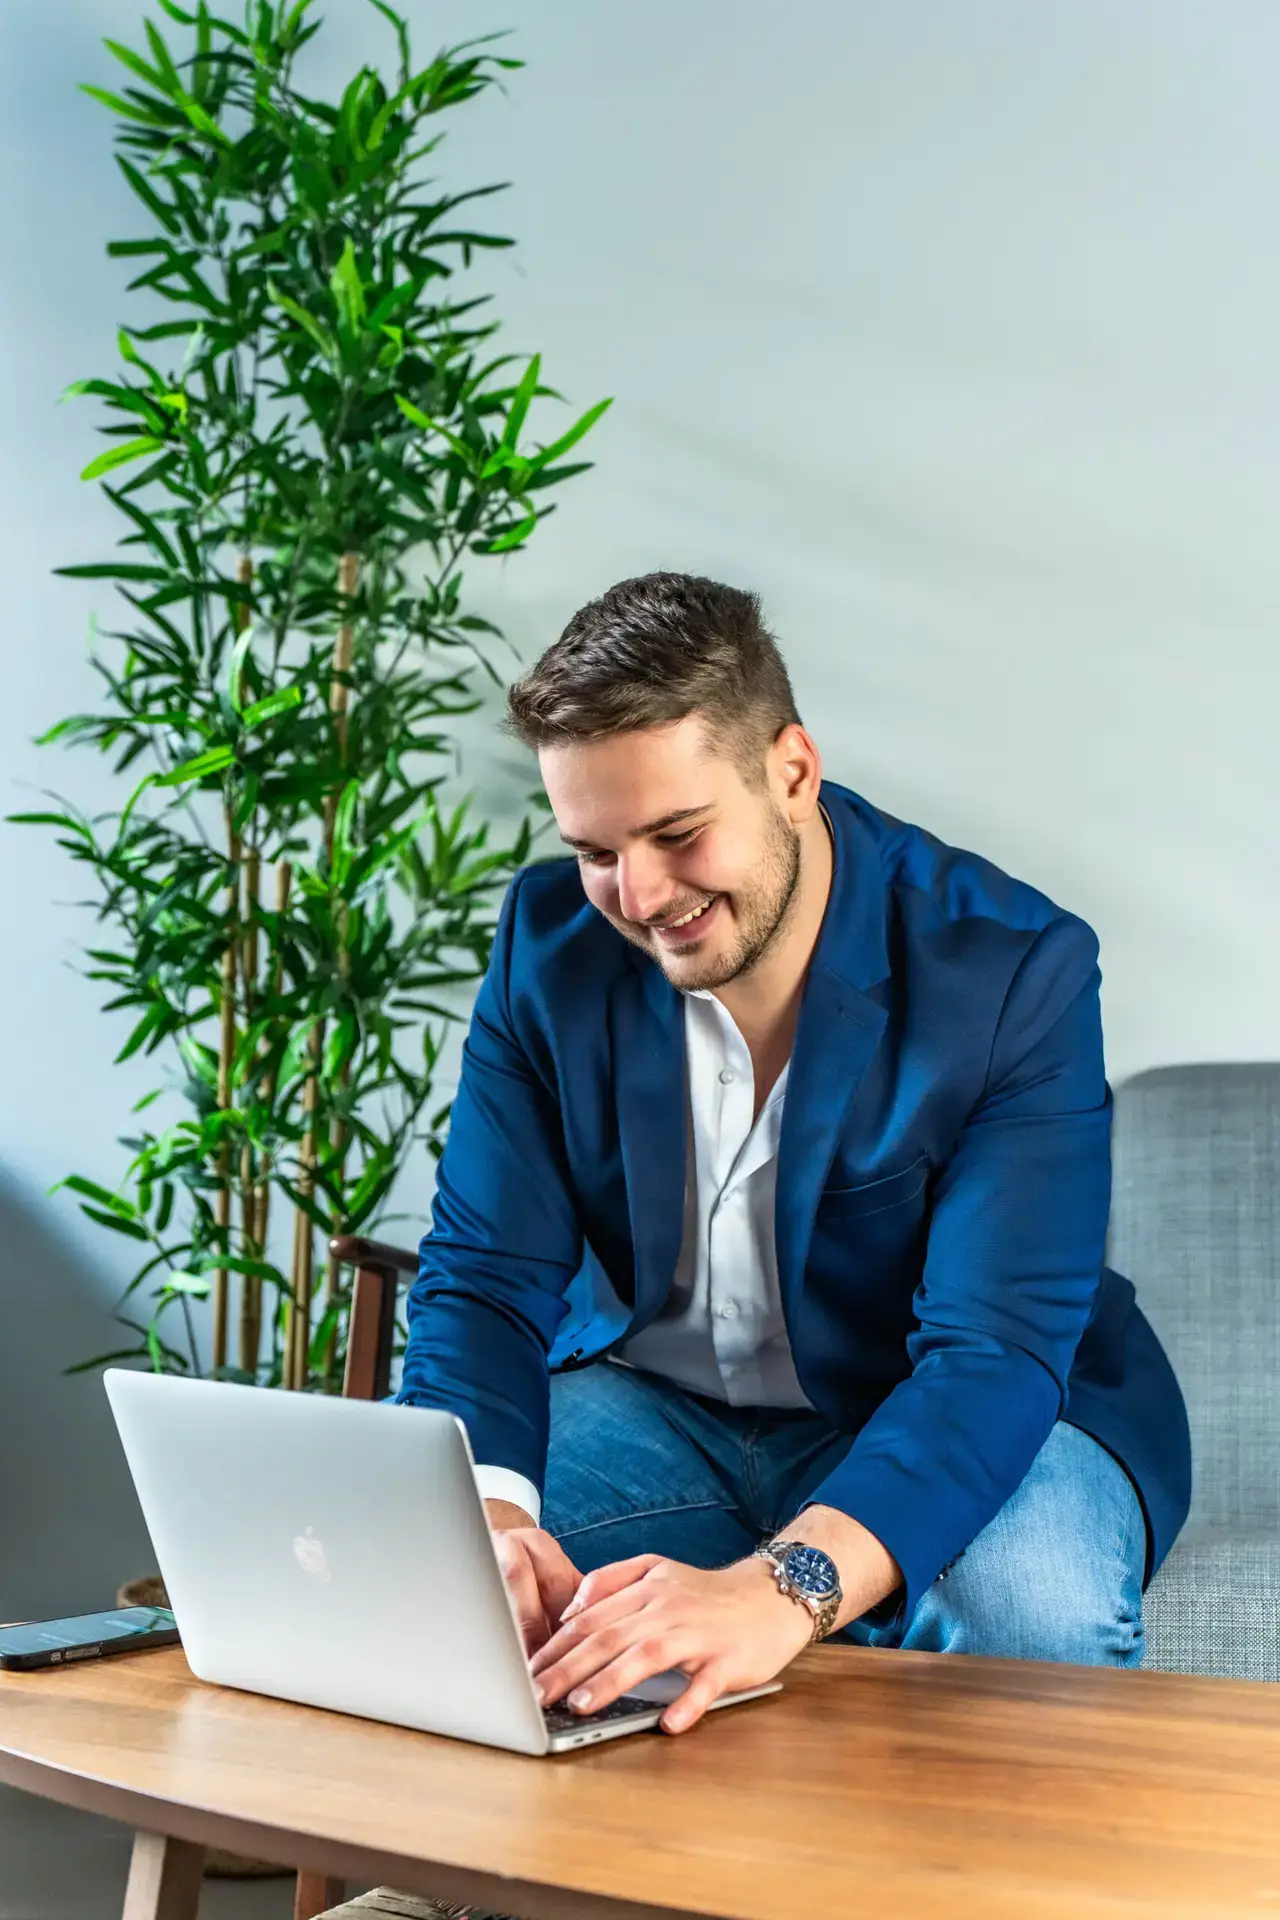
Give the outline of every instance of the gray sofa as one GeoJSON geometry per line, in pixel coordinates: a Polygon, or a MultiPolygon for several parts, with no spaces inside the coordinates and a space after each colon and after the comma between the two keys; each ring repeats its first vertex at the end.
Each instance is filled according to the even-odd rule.
{"type": "Polygon", "coordinates": [[[1146,1666],[1167,1670],[1280,1681],[1280,1063],[1169,1067],[1138,1075],[1116,1091],[1113,1200],[1107,1259],[1134,1282],[1138,1298],[1169,1352],[1187,1397],[1193,1440],[1194,1489],[1190,1520],[1145,1600],[1146,1666]]]}

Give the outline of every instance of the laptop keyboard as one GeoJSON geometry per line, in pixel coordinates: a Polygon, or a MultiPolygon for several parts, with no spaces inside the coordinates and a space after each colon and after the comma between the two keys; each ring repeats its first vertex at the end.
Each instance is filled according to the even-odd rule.
{"type": "Polygon", "coordinates": [[[639,1712],[652,1712],[660,1710],[660,1703],[637,1696],[625,1695],[603,1709],[590,1713],[577,1713],[559,1706],[543,1707],[543,1717],[548,1733],[555,1734],[585,1729],[632,1717],[639,1712]]]}

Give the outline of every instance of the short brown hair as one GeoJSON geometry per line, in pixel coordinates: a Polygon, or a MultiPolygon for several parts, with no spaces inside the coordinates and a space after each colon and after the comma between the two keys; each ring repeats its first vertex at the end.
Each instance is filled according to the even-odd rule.
{"type": "Polygon", "coordinates": [[[507,729],[531,748],[587,740],[678,722],[695,712],[705,717],[709,741],[734,760],[750,785],[763,782],[762,758],[783,727],[799,720],[788,673],[776,642],[764,624],[757,595],[700,577],[668,572],[657,572],[620,582],[575,614],[561,635],[507,694],[507,729]]]}

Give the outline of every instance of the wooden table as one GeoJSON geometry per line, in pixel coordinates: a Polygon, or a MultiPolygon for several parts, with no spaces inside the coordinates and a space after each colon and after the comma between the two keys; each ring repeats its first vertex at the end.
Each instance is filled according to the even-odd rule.
{"type": "Polygon", "coordinates": [[[1147,1673],[828,1648],[801,1657],[781,1695],[714,1717],[683,1738],[639,1736],[554,1759],[535,1760],[207,1686],[194,1680],[176,1648],[29,1674],[0,1674],[0,1780],[138,1828],[126,1910],[130,1920],[192,1920],[204,1845],[218,1845],[344,1879],[374,1881],[540,1920],[846,1920],[861,1914],[887,1920],[1101,1920],[1140,1914],[1174,1920],[1280,1912],[1280,1688],[1147,1673]]]}

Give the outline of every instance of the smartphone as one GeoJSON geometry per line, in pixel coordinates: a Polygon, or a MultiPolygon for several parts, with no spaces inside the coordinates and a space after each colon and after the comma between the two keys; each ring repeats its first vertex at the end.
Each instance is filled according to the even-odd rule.
{"type": "Polygon", "coordinates": [[[27,1670],[180,1643],[172,1612],[162,1608],[134,1607],[0,1628],[0,1669],[27,1670]]]}

